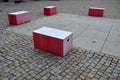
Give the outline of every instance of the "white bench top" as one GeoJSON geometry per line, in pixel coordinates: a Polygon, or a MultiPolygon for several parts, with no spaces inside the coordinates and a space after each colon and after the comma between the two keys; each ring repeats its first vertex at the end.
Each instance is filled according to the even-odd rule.
{"type": "Polygon", "coordinates": [[[103,11],[104,8],[93,7],[89,7],[89,8],[94,9],[102,9],[103,11]]]}
{"type": "Polygon", "coordinates": [[[19,11],[17,12],[10,13],[8,14],[18,15],[19,14],[28,13],[30,11],[19,11]]]}
{"type": "Polygon", "coordinates": [[[47,8],[53,8],[57,6],[46,6],[48,7],[44,7],[47,8]]]}
{"type": "Polygon", "coordinates": [[[52,37],[62,39],[64,39],[73,33],[71,32],[65,31],[52,28],[45,27],[41,27],[43,28],[40,28],[32,32],[34,32],[39,34],[46,35],[52,37]]]}

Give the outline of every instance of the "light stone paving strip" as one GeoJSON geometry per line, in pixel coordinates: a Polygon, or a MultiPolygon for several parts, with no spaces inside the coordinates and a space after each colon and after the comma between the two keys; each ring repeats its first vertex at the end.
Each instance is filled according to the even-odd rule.
{"type": "Polygon", "coordinates": [[[32,37],[11,32],[5,30],[0,33],[0,36],[2,45],[0,45],[0,80],[48,80],[46,79],[53,80],[119,80],[120,78],[120,58],[109,55],[104,54],[102,53],[98,53],[91,51],[84,50],[79,48],[75,48],[68,54],[63,58],[55,56],[46,52],[39,50],[35,49],[34,50],[32,37]],[[4,39],[8,41],[8,43],[4,42],[4,39]],[[4,33],[4,35],[2,34],[1,33],[4,33]],[[3,37],[7,36],[6,37],[6,38],[3,37]]]}

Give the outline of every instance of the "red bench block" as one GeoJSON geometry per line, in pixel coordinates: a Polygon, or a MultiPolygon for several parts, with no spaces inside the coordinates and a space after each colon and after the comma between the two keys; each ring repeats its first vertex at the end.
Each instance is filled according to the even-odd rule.
{"type": "Polygon", "coordinates": [[[64,31],[56,29],[45,27],[43,27],[34,31],[33,32],[33,38],[34,44],[34,48],[40,49],[51,53],[55,55],[63,57],[72,49],[73,37],[73,33],[71,32],[64,31]]]}
{"type": "Polygon", "coordinates": [[[29,11],[20,11],[18,12],[8,13],[9,24],[12,25],[19,25],[24,23],[29,22],[31,21],[30,16],[30,15],[29,11]]]}
{"type": "Polygon", "coordinates": [[[44,15],[49,16],[53,15],[57,13],[56,6],[47,6],[49,7],[45,7],[44,10],[44,15]]]}
{"type": "Polygon", "coordinates": [[[104,8],[102,8],[90,7],[88,13],[89,16],[94,16],[103,17],[104,15],[104,8]]]}

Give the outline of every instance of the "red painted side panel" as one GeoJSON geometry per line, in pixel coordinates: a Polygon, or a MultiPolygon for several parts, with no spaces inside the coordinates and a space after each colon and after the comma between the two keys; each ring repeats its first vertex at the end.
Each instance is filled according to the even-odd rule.
{"type": "Polygon", "coordinates": [[[40,41],[39,37],[40,39],[39,35],[40,37],[40,35],[36,33],[33,32],[33,38],[34,44],[34,48],[40,49],[42,45],[39,44],[44,42],[40,41]]]}
{"type": "Polygon", "coordinates": [[[30,16],[30,14],[28,13],[23,13],[25,14],[21,14],[17,16],[17,25],[23,24],[31,21],[30,16]]]}
{"type": "Polygon", "coordinates": [[[34,44],[34,48],[40,49],[51,53],[58,56],[62,56],[63,52],[63,41],[59,39],[51,37],[44,35],[38,34],[33,32],[33,38],[34,44]]]}
{"type": "Polygon", "coordinates": [[[8,18],[10,26],[11,25],[17,25],[17,23],[16,16],[14,15],[8,14],[8,18]]]}
{"type": "Polygon", "coordinates": [[[56,7],[55,7],[51,9],[51,16],[53,13],[53,15],[57,13],[56,7]]]}
{"type": "Polygon", "coordinates": [[[59,39],[47,36],[42,36],[42,38],[40,39],[44,40],[44,42],[40,44],[44,45],[40,48],[44,47],[43,48],[43,50],[47,51],[55,55],[61,56],[63,53],[63,41],[59,39]]]}
{"type": "Polygon", "coordinates": [[[50,9],[46,8],[44,8],[44,15],[48,16],[52,14],[50,14],[50,9]]]}

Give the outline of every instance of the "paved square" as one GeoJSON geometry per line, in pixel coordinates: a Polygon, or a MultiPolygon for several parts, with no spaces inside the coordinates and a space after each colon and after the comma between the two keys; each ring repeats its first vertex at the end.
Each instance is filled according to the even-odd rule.
{"type": "Polygon", "coordinates": [[[17,26],[11,26],[6,29],[9,31],[11,31],[19,33],[29,35],[27,36],[32,36],[32,32],[37,29],[41,27],[46,26],[62,30],[73,32],[74,41],[73,46],[75,47],[79,47],[84,49],[91,50],[99,52],[101,52],[112,55],[119,56],[120,56],[120,47],[119,43],[120,39],[119,34],[120,36],[120,32],[118,31],[120,26],[119,25],[119,20],[115,19],[109,19],[98,17],[80,16],[80,15],[62,14],[58,14],[53,16],[40,18],[29,23],[17,26]],[[110,42],[111,41],[113,42],[110,42]]]}
{"type": "Polygon", "coordinates": [[[16,4],[15,5],[14,0],[9,0],[9,2],[4,2],[1,0],[0,3],[0,80],[120,80],[120,47],[119,43],[120,39],[120,0],[61,0],[57,1],[43,0],[36,1],[30,0],[24,0],[20,4],[16,4]],[[47,52],[42,51],[37,49],[34,49],[33,44],[32,30],[33,31],[43,26],[50,26],[50,27],[68,31],[70,31],[74,32],[74,47],[70,53],[69,53],[63,58],[55,56],[47,52]],[[32,22],[21,25],[16,27],[10,26],[9,26],[7,14],[13,12],[18,11],[22,11],[20,10],[25,10],[30,11],[31,15],[32,22]],[[105,9],[105,16],[101,18],[102,17],[89,17],[87,16],[88,8],[91,7],[104,7],[105,9]],[[63,13],[52,16],[48,17],[44,16],[43,11],[43,7],[51,5],[57,6],[57,9],[58,13],[63,13]]]}

